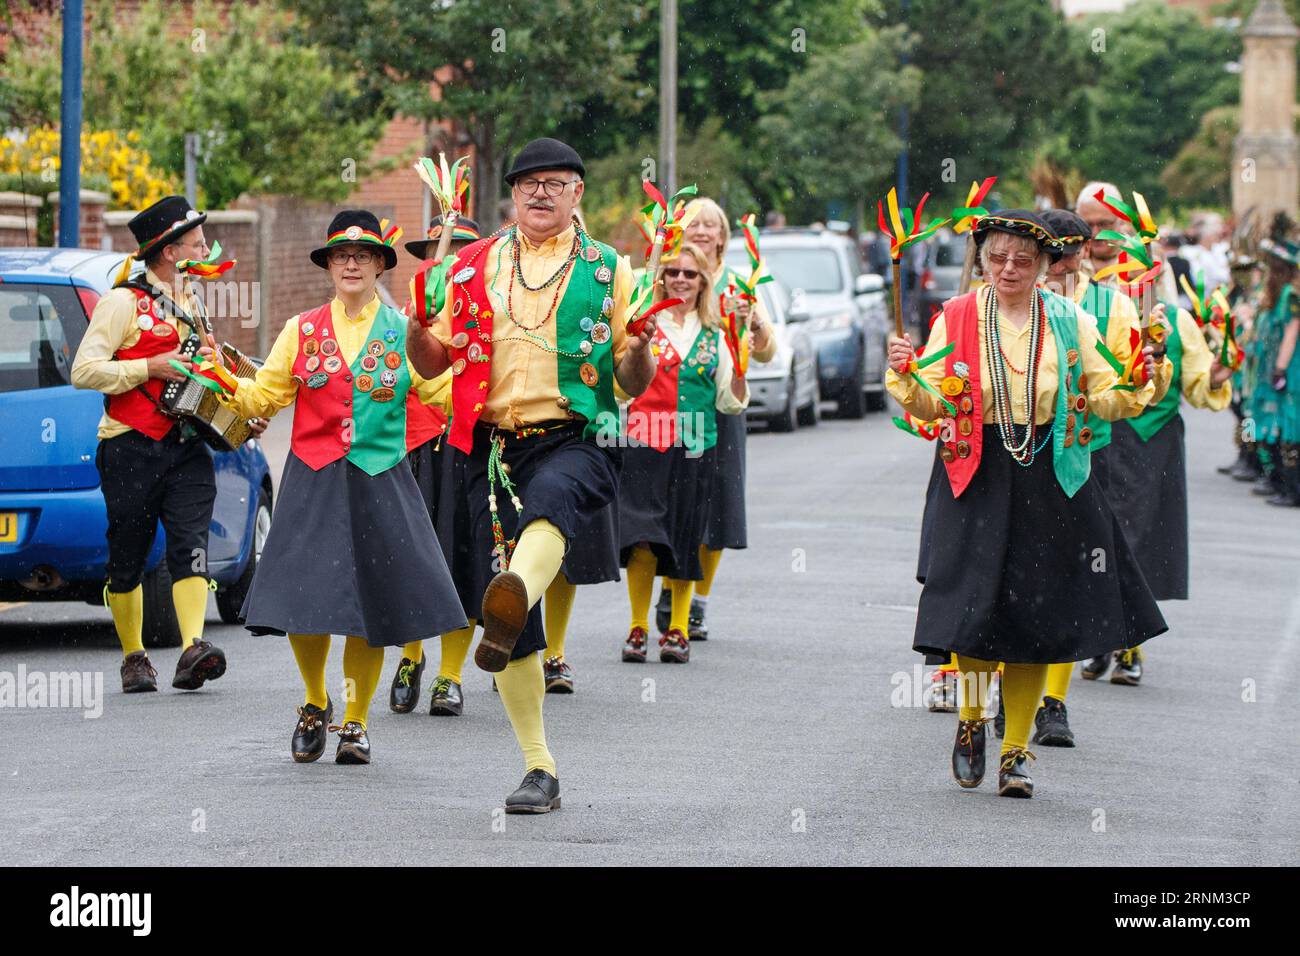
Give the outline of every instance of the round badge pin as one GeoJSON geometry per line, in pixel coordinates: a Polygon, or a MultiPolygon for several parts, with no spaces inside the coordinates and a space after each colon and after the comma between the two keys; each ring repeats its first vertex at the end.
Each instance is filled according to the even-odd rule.
{"type": "Polygon", "coordinates": [[[320,345],[316,340],[312,339],[305,342],[302,348],[304,354],[310,356],[314,356],[320,351],[320,345]]]}
{"type": "Polygon", "coordinates": [[[362,369],[368,372],[373,371],[378,367],[378,361],[373,355],[366,355],[362,357],[361,363],[362,369]]]}
{"type": "Polygon", "coordinates": [[[583,317],[580,321],[579,325],[583,332],[590,332],[595,324],[594,320],[589,317],[583,317]]]}
{"type": "Polygon", "coordinates": [[[359,391],[364,392],[369,392],[373,387],[373,378],[367,374],[360,374],[356,380],[356,386],[359,391]]]}
{"type": "Polygon", "coordinates": [[[377,339],[369,343],[367,348],[370,354],[377,357],[381,356],[385,350],[385,345],[377,339]]]}
{"type": "Polygon", "coordinates": [[[469,342],[469,337],[467,333],[462,331],[455,334],[451,337],[450,342],[451,347],[459,349],[467,346],[469,342]]]}
{"type": "Polygon", "coordinates": [[[315,372],[320,367],[320,360],[319,356],[308,356],[304,364],[305,370],[309,373],[315,372]]]}
{"type": "Polygon", "coordinates": [[[454,375],[459,375],[463,373],[466,367],[467,363],[464,358],[458,358],[452,363],[451,370],[454,375]]]}
{"type": "Polygon", "coordinates": [[[594,273],[594,277],[596,281],[603,284],[609,282],[613,275],[611,270],[606,266],[602,264],[594,273]]]}
{"type": "Polygon", "coordinates": [[[384,355],[384,363],[388,369],[396,369],[401,366],[403,359],[401,353],[394,351],[390,351],[384,355]]]}
{"type": "Polygon", "coordinates": [[[315,329],[314,324],[310,322],[306,322],[302,324],[301,329],[300,329],[303,335],[310,336],[314,333],[315,329]]]}
{"type": "Polygon", "coordinates": [[[1080,445],[1086,445],[1090,443],[1093,437],[1093,431],[1088,427],[1086,426],[1081,428],[1078,434],[1078,441],[1080,445]]]}
{"type": "Polygon", "coordinates": [[[969,418],[963,418],[958,421],[958,431],[963,436],[969,436],[973,430],[973,424],[969,418]]]}
{"type": "Polygon", "coordinates": [[[141,314],[137,320],[138,327],[143,331],[148,331],[154,326],[155,322],[152,316],[148,314],[141,314]]]}
{"type": "Polygon", "coordinates": [[[584,340],[579,343],[579,351],[584,355],[589,355],[593,349],[592,342],[584,340]]]}
{"type": "Polygon", "coordinates": [[[318,372],[309,376],[306,381],[307,386],[312,389],[318,389],[324,386],[328,381],[328,376],[323,372],[318,372]]]}
{"type": "Polygon", "coordinates": [[[472,266],[466,266],[455,273],[452,277],[452,282],[458,284],[462,284],[470,280],[476,274],[476,269],[472,266]]]}
{"type": "Polygon", "coordinates": [[[372,390],[369,394],[372,400],[381,403],[391,401],[394,397],[395,393],[392,388],[384,387],[380,387],[372,390]]]}
{"type": "Polygon", "coordinates": [[[602,315],[609,316],[612,314],[614,306],[614,301],[611,297],[607,296],[603,298],[602,309],[602,315]]]}
{"type": "Polygon", "coordinates": [[[384,332],[384,338],[385,342],[391,344],[396,342],[399,336],[397,330],[393,329],[389,329],[384,332]]]}
{"type": "Polygon", "coordinates": [[[955,455],[951,447],[947,445],[943,445],[940,449],[940,458],[946,463],[950,463],[954,460],[955,455]]]}
{"type": "Polygon", "coordinates": [[[967,414],[971,414],[973,411],[973,402],[971,398],[967,396],[963,396],[960,401],[959,406],[962,413],[967,414]]]}
{"type": "Polygon", "coordinates": [[[327,339],[321,343],[320,348],[323,355],[330,356],[334,355],[338,350],[338,345],[336,340],[332,339],[327,339]]]}
{"type": "Polygon", "coordinates": [[[583,363],[580,367],[579,373],[583,383],[590,387],[594,387],[599,382],[599,374],[595,366],[590,363],[583,363]]]}
{"type": "Polygon", "coordinates": [[[965,440],[957,442],[957,456],[963,459],[969,457],[971,453],[971,448],[969,443],[965,440]]]}
{"type": "Polygon", "coordinates": [[[152,326],[150,331],[156,336],[162,338],[169,337],[172,333],[172,327],[165,322],[159,321],[152,326]]]}
{"type": "Polygon", "coordinates": [[[602,322],[596,324],[591,331],[591,338],[597,344],[604,344],[610,340],[612,330],[608,324],[602,322]]]}
{"type": "Polygon", "coordinates": [[[469,361],[474,362],[478,361],[482,356],[482,346],[476,342],[470,344],[467,353],[469,361]]]}
{"type": "Polygon", "coordinates": [[[962,361],[954,362],[953,371],[955,375],[961,378],[968,378],[970,369],[968,364],[962,361]]]}
{"type": "Polygon", "coordinates": [[[584,249],[583,254],[584,259],[588,262],[594,262],[601,257],[600,250],[594,245],[589,245],[584,249]]]}
{"type": "Polygon", "coordinates": [[[940,384],[941,391],[947,396],[952,397],[962,394],[964,386],[963,380],[956,376],[948,376],[943,379],[940,384]]]}
{"type": "Polygon", "coordinates": [[[323,364],[324,371],[330,374],[332,374],[340,370],[342,366],[342,361],[337,355],[333,355],[326,358],[323,364]]]}
{"type": "Polygon", "coordinates": [[[345,234],[348,239],[353,240],[360,238],[362,234],[362,228],[356,225],[352,225],[346,230],[345,234]]]}

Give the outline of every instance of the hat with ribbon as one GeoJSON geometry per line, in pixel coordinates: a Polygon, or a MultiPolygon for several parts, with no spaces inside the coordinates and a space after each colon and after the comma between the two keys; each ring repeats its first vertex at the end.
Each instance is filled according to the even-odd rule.
{"type": "Polygon", "coordinates": [[[1039,245],[1041,251],[1046,253],[1055,261],[1061,258],[1064,246],[1050,227],[1039,214],[1023,209],[1009,209],[992,212],[979,218],[973,228],[972,233],[978,246],[983,244],[990,232],[997,231],[1032,239],[1039,245]]]}
{"type": "Polygon", "coordinates": [[[127,225],[138,245],[134,258],[144,260],[178,239],[187,232],[203,224],[206,220],[206,214],[194,210],[184,196],[175,195],[162,198],[130,219],[127,225]]]}
{"type": "Polygon", "coordinates": [[[311,260],[321,268],[328,268],[328,257],[331,250],[338,246],[354,244],[373,245],[376,252],[383,255],[386,269],[393,269],[397,262],[397,254],[393,246],[403,233],[400,227],[390,225],[388,220],[379,221],[369,210],[342,210],[335,215],[328,228],[325,244],[309,253],[311,260]]]}
{"type": "MultiPolygon", "coordinates": [[[[442,235],[443,218],[440,214],[432,219],[424,239],[419,239],[406,242],[404,246],[409,253],[421,260],[431,258],[442,235]]],[[[474,220],[458,216],[453,227],[452,242],[458,243],[474,241],[481,238],[478,225],[474,220]]]]}
{"type": "Polygon", "coordinates": [[[1091,238],[1091,229],[1085,220],[1072,211],[1064,209],[1050,209],[1041,213],[1041,218],[1054,233],[1063,246],[1063,255],[1072,255],[1080,251],[1091,238]]]}

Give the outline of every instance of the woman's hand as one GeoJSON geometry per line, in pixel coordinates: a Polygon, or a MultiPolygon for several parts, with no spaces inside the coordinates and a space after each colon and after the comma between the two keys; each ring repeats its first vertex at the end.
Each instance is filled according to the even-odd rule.
{"type": "Polygon", "coordinates": [[[888,362],[891,369],[901,375],[907,372],[915,358],[915,351],[910,339],[910,334],[906,333],[903,337],[890,336],[887,341],[888,347],[888,362]]]}
{"type": "Polygon", "coordinates": [[[1210,383],[1212,389],[1217,389],[1232,378],[1234,374],[1233,370],[1222,364],[1217,354],[1212,359],[1210,371],[1210,383]]]}
{"type": "Polygon", "coordinates": [[[1157,361],[1155,354],[1154,346],[1147,345],[1142,351],[1143,359],[1144,381],[1152,381],[1154,378],[1157,361]]]}

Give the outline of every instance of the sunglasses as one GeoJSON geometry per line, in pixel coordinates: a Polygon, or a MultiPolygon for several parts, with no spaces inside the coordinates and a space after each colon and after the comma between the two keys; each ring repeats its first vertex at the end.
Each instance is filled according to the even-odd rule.
{"type": "Polygon", "coordinates": [[[693,280],[699,277],[701,273],[696,270],[677,268],[664,268],[664,275],[669,278],[676,278],[681,277],[689,280],[693,280]]]}

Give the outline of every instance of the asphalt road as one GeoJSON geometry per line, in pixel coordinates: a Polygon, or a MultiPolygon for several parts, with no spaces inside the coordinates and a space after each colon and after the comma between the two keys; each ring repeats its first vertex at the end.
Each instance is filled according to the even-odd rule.
{"type": "MultiPolygon", "coordinates": [[[[689,666],[622,664],[618,651],[627,626],[627,594],[617,583],[579,591],[568,648],[579,692],[546,700],[547,730],[559,767],[565,808],[542,818],[503,816],[498,808],[522,775],[522,762],[487,674],[466,667],[466,715],[460,719],[391,714],[385,700],[397,653],[391,649],[371,717],[372,766],[294,765],[287,746],[302,688],[286,641],[220,625],[212,606],[207,635],[229,655],[229,673],[197,694],[170,690],[176,650],[153,651],[163,691],[124,697],[116,674],[120,656],[106,610],[82,605],[0,605],[0,672],[90,670],[104,674],[103,715],[92,720],[71,709],[0,709],[0,864],[794,864],[1293,864],[1300,859],[1294,709],[1300,673],[1300,512],[1271,509],[1213,470],[1231,456],[1229,415],[1188,415],[1193,600],[1163,606],[1172,631],[1148,644],[1147,675],[1138,689],[1075,679],[1068,705],[1079,745],[1075,750],[1038,749],[1033,801],[998,799],[991,774],[979,790],[960,791],[947,769],[956,717],[898,704],[921,661],[909,648],[919,587],[913,580],[922,497],[933,449],[874,414],[864,422],[832,421],[789,435],[750,435],[750,549],[726,555],[708,614],[713,639],[695,647],[689,666]]],[[[287,420],[267,436],[277,470],[286,448],[287,420]]],[[[335,646],[330,687],[341,684],[341,647],[335,646]]]]}

